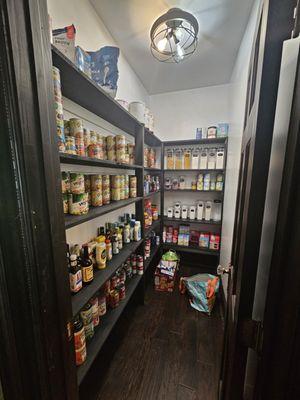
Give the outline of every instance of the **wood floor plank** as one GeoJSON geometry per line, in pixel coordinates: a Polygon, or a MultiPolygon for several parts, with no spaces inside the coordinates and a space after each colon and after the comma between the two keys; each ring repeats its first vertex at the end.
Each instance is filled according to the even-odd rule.
{"type": "MultiPolygon", "coordinates": [[[[110,362],[103,358],[104,366],[99,359],[98,364],[99,372],[93,370],[93,379],[97,381],[96,390],[82,394],[81,400],[216,400],[221,351],[223,322],[217,307],[211,318],[201,314],[192,308],[189,304],[187,296],[179,294],[178,285],[172,294],[155,292],[152,286],[148,286],[146,296],[145,305],[130,309],[125,317],[127,327],[123,333],[122,324],[117,328],[118,344],[109,343],[107,351],[109,360],[109,352],[115,347],[116,351],[112,353],[110,362]]],[[[182,268],[179,275],[189,276],[196,273],[194,269],[182,268]]]]}

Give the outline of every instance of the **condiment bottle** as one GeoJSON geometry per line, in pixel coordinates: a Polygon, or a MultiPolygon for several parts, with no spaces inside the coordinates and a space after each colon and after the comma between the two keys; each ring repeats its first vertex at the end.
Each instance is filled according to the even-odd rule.
{"type": "Polygon", "coordinates": [[[69,277],[70,283],[70,289],[72,293],[77,293],[82,287],[82,273],[80,268],[80,264],[78,262],[76,254],[72,254],[70,257],[69,277]]]}
{"type": "Polygon", "coordinates": [[[118,242],[118,246],[119,252],[123,247],[123,230],[121,226],[119,228],[118,226],[117,232],[118,242]]]}
{"type": "Polygon", "coordinates": [[[84,284],[88,284],[93,281],[94,276],[93,275],[93,264],[90,258],[89,257],[88,250],[88,246],[85,246],[83,247],[84,251],[83,259],[81,265],[82,275],[82,279],[84,284]]]}
{"type": "Polygon", "coordinates": [[[123,233],[123,240],[125,244],[131,243],[130,242],[130,228],[129,224],[127,224],[124,226],[123,233]]]}
{"type": "Polygon", "coordinates": [[[100,269],[105,269],[106,267],[106,257],[107,259],[106,253],[106,249],[105,236],[102,236],[97,239],[98,242],[96,246],[96,256],[97,268],[100,269]]]}
{"type": "Polygon", "coordinates": [[[112,258],[112,246],[111,241],[108,237],[105,241],[106,247],[106,253],[107,261],[110,261],[112,258]]]}
{"type": "Polygon", "coordinates": [[[141,226],[140,221],[135,221],[134,232],[134,241],[138,241],[141,240],[141,226]]]}
{"type": "Polygon", "coordinates": [[[116,232],[112,235],[112,251],[113,255],[119,254],[118,240],[118,236],[116,232]]]}

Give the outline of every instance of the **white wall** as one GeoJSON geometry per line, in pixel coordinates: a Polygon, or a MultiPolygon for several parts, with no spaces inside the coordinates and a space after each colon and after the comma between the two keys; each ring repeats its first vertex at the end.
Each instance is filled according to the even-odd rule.
{"type": "MultiPolygon", "coordinates": [[[[57,28],[61,28],[68,25],[74,24],[76,29],[76,44],[88,51],[95,51],[106,45],[118,46],[114,40],[91,4],[88,0],[48,0],[48,11],[52,19],[53,29],[57,28]]],[[[141,82],[120,51],[118,67],[119,67],[119,76],[117,97],[129,101],[142,101],[148,104],[149,100],[148,94],[141,82]]]]}
{"type": "MultiPolygon", "coordinates": [[[[230,92],[230,133],[229,137],[227,165],[226,180],[222,234],[222,246],[220,259],[220,263],[225,266],[230,262],[235,211],[236,195],[237,191],[240,156],[241,141],[242,137],[244,120],[247,86],[248,74],[251,52],[253,44],[256,27],[258,23],[258,18],[261,1],[257,0],[254,4],[248,24],[240,47],[230,82],[231,87],[230,92]]],[[[227,297],[227,275],[222,278],[225,296],[227,297]]]]}
{"type": "Polygon", "coordinates": [[[150,96],[150,107],[154,114],[155,118],[155,132],[161,139],[165,140],[194,139],[196,136],[196,128],[214,125],[219,122],[229,122],[229,104],[230,84],[196,89],[172,92],[150,96]]]}

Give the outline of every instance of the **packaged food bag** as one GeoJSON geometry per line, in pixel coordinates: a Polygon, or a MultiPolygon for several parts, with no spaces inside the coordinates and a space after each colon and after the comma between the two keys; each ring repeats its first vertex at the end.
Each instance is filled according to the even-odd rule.
{"type": "Polygon", "coordinates": [[[74,25],[73,24],[62,28],[56,29],[52,31],[53,41],[53,45],[62,53],[74,63],[75,63],[75,40],[76,30],[74,25]]]}
{"type": "Polygon", "coordinates": [[[115,98],[117,91],[117,85],[119,74],[118,70],[118,66],[119,48],[110,46],[106,46],[95,52],[88,52],[91,57],[91,67],[92,79],[103,89],[110,95],[115,98]]]}
{"type": "Polygon", "coordinates": [[[182,294],[184,294],[186,289],[191,297],[190,302],[192,307],[201,312],[204,312],[210,315],[212,311],[215,302],[216,294],[219,288],[219,278],[213,275],[209,274],[199,274],[189,277],[185,277],[181,278],[180,282],[179,289],[182,294]]]}
{"type": "Polygon", "coordinates": [[[177,270],[179,265],[179,256],[175,252],[170,250],[162,256],[161,260],[155,271],[155,280],[154,278],[155,286],[155,290],[165,292],[173,292],[175,283],[176,275],[177,270]]]}
{"type": "Polygon", "coordinates": [[[75,61],[77,68],[83,72],[90,78],[91,78],[91,56],[79,46],[76,46],[75,53],[75,61]]]}

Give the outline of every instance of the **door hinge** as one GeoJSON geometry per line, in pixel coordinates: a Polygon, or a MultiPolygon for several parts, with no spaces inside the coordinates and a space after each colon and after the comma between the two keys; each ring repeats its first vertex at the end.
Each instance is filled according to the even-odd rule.
{"type": "Polygon", "coordinates": [[[252,349],[258,353],[259,354],[260,354],[262,349],[263,333],[263,326],[262,321],[258,321],[250,319],[246,320],[244,320],[241,325],[240,338],[241,341],[243,345],[252,349]]]}

